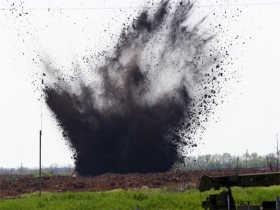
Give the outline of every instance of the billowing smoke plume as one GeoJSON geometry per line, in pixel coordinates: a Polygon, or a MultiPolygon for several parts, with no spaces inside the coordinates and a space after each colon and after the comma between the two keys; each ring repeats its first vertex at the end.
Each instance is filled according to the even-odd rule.
{"type": "Polygon", "coordinates": [[[193,6],[190,2],[183,2],[173,6],[169,1],[164,1],[154,10],[144,10],[134,22],[131,27],[124,29],[112,56],[106,59],[105,64],[92,70],[86,77],[77,69],[76,76],[73,81],[66,78],[58,71],[47,66],[47,74],[50,80],[45,90],[47,104],[51,109],[64,132],[63,132],[75,152],[75,165],[77,172],[83,175],[96,175],[109,172],[114,173],[127,173],[138,172],[142,173],[167,171],[177,162],[183,161],[184,150],[189,147],[193,147],[197,145],[193,138],[195,131],[211,109],[215,92],[213,88],[213,78],[206,78],[205,74],[209,76],[209,68],[215,59],[213,54],[209,56],[208,42],[212,38],[199,31],[199,27],[202,21],[192,27],[188,25],[189,16],[193,6]]]}

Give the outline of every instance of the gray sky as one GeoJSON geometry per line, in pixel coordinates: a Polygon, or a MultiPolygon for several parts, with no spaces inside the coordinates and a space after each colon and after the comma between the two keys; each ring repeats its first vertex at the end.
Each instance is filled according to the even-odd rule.
{"type": "MultiPolygon", "coordinates": [[[[81,60],[83,56],[91,56],[94,52],[109,49],[115,42],[122,28],[123,23],[129,24],[136,12],[149,1],[122,0],[122,1],[105,0],[85,1],[63,0],[43,1],[27,0],[22,4],[18,1],[8,1],[0,1],[0,92],[1,96],[0,111],[0,167],[18,167],[22,162],[24,166],[37,167],[38,163],[38,145],[40,125],[40,91],[36,90],[38,83],[31,85],[36,78],[36,71],[39,75],[43,70],[44,66],[39,62],[41,58],[49,58],[57,68],[66,69],[72,67],[72,61],[81,60]]],[[[224,86],[225,102],[215,109],[215,114],[212,120],[205,124],[206,130],[199,146],[192,154],[217,153],[229,152],[233,154],[242,154],[247,150],[264,154],[275,152],[276,140],[276,135],[280,130],[280,71],[279,67],[280,31],[280,1],[231,1],[218,1],[198,2],[193,15],[194,19],[208,15],[207,27],[222,25],[222,29],[218,31],[219,40],[226,45],[234,43],[229,52],[234,64],[227,66],[229,71],[236,70],[240,77],[240,83],[230,82],[224,86]],[[229,14],[226,18],[222,15],[226,12],[229,14]]],[[[43,158],[42,162],[45,166],[55,163],[62,165],[73,164],[71,153],[47,107],[43,104],[43,158]]]]}

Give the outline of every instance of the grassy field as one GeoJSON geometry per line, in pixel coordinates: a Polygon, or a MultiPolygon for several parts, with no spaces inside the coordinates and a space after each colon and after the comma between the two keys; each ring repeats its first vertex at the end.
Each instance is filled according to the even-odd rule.
{"type": "MultiPolygon", "coordinates": [[[[117,190],[105,192],[81,192],[75,193],[71,192],[55,194],[56,193],[43,193],[41,198],[38,197],[38,193],[34,193],[26,195],[19,199],[4,199],[0,200],[0,210],[5,209],[14,210],[19,209],[23,210],[42,209],[50,210],[53,209],[66,210],[77,209],[81,210],[86,209],[110,209],[114,210],[118,209],[122,210],[129,209],[140,209],[138,210],[147,209],[151,210],[156,209],[176,209],[197,210],[202,209],[201,206],[202,201],[206,198],[207,194],[214,194],[218,192],[211,191],[202,193],[195,189],[187,191],[183,193],[173,192],[168,192],[160,190],[155,190],[144,188],[140,190],[117,190]]],[[[275,196],[280,196],[280,187],[274,186],[275,187],[245,188],[246,189],[238,188],[232,188],[232,193],[236,203],[245,203],[249,201],[253,204],[260,204],[262,200],[275,200],[275,196]]]]}

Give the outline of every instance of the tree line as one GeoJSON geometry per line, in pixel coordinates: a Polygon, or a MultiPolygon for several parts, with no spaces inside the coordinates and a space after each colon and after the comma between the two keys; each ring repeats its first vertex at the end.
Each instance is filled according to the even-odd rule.
{"type": "MultiPolygon", "coordinates": [[[[194,156],[190,156],[185,158],[185,164],[175,164],[173,169],[178,170],[190,170],[211,169],[234,168],[264,167],[269,167],[273,171],[278,171],[279,165],[279,152],[275,154],[276,153],[270,153],[266,155],[258,155],[256,152],[250,153],[247,152],[240,156],[232,155],[226,152],[222,154],[210,154],[194,156]]],[[[47,173],[52,175],[56,175],[69,174],[73,173],[74,169],[73,165],[61,166],[56,164],[50,165],[52,166],[42,168],[42,174],[47,173]]],[[[0,167],[0,174],[6,174],[4,175],[15,174],[34,174],[38,173],[38,168],[21,167],[15,168],[6,168],[0,167]]]]}
{"type": "Polygon", "coordinates": [[[240,156],[232,155],[226,152],[222,154],[215,154],[211,155],[211,154],[202,155],[187,157],[185,160],[185,164],[181,165],[182,169],[187,170],[210,169],[233,168],[237,168],[258,167],[268,167],[273,171],[278,171],[279,165],[279,159],[278,155],[274,153],[270,153],[266,155],[259,155],[256,152],[250,153],[247,152],[240,156]]]}
{"type": "MultiPolygon", "coordinates": [[[[55,175],[67,175],[71,174],[74,170],[74,168],[72,165],[62,166],[55,164],[53,164],[47,167],[42,167],[42,174],[55,175]]],[[[30,174],[38,174],[39,169],[37,168],[31,168],[20,166],[21,167],[13,168],[6,168],[0,167],[0,174],[6,175],[15,174],[23,174],[21,175],[30,174]]]]}

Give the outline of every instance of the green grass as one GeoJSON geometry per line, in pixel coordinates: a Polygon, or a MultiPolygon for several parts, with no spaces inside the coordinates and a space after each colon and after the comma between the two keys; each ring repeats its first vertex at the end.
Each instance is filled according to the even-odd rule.
{"type": "MultiPolygon", "coordinates": [[[[154,190],[146,188],[139,190],[117,190],[105,192],[80,192],[76,193],[72,192],[62,193],[57,194],[53,193],[43,193],[41,198],[38,197],[38,193],[34,193],[25,195],[20,199],[4,199],[0,200],[0,209],[7,209],[14,210],[18,209],[23,210],[42,209],[50,210],[52,209],[66,210],[80,209],[78,210],[89,209],[110,209],[114,210],[119,209],[124,210],[129,209],[134,210],[138,205],[140,210],[145,209],[153,210],[154,209],[178,209],[197,210],[202,209],[201,206],[202,201],[205,200],[207,194],[215,194],[221,191],[213,191],[202,193],[195,189],[183,193],[169,192],[158,190],[154,190]]],[[[233,188],[232,192],[237,204],[241,202],[245,203],[250,200],[252,204],[260,204],[262,200],[275,200],[275,197],[280,195],[280,187],[270,187],[268,188],[249,188],[245,189],[239,188],[233,188]]]]}
{"type": "Polygon", "coordinates": [[[242,188],[238,187],[234,188],[233,189],[232,193],[236,203],[247,203],[247,201],[250,201],[251,204],[261,204],[262,201],[275,201],[275,199],[278,195],[280,198],[280,186],[272,186],[270,187],[262,187],[242,188]]]}
{"type": "Polygon", "coordinates": [[[118,190],[106,192],[80,192],[76,193],[70,192],[57,194],[49,193],[43,193],[41,198],[38,197],[38,193],[25,195],[22,199],[18,199],[0,200],[0,209],[20,209],[24,210],[31,209],[70,209],[113,209],[136,209],[136,205],[141,209],[197,209],[201,202],[197,199],[200,193],[195,189],[185,193],[167,193],[156,190],[143,189],[139,191],[127,190],[129,191],[122,190],[118,190]]]}
{"type": "MultiPolygon", "coordinates": [[[[42,172],[41,174],[42,178],[44,176],[51,176],[53,175],[49,172],[42,172]]],[[[39,172],[34,172],[30,174],[34,176],[32,177],[34,177],[38,178],[39,176],[39,172]]]]}

